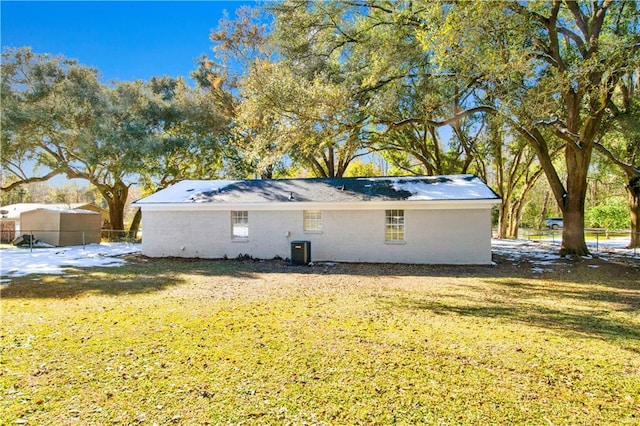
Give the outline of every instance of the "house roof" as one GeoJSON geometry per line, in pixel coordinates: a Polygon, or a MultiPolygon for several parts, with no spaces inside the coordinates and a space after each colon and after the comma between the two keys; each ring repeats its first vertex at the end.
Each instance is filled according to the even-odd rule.
{"type": "Polygon", "coordinates": [[[443,176],[377,177],[257,180],[185,180],[135,202],[136,205],[205,203],[216,204],[317,202],[394,201],[398,200],[415,201],[454,200],[484,200],[498,202],[501,198],[480,179],[473,175],[447,175],[443,176]]]}

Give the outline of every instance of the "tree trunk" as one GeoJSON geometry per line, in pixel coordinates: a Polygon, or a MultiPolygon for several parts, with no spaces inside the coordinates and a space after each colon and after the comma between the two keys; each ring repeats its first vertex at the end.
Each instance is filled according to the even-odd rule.
{"type": "Polygon", "coordinates": [[[584,225],[584,217],[583,210],[579,209],[573,206],[564,209],[564,214],[563,219],[564,225],[562,237],[562,244],[560,252],[561,256],[571,255],[582,256],[588,255],[589,252],[585,242],[584,225]]]}
{"type": "Polygon", "coordinates": [[[508,221],[509,209],[509,204],[508,200],[503,199],[501,203],[499,209],[498,228],[498,232],[497,239],[503,239],[507,238],[507,232],[509,220],[508,221]]]}
{"type": "Polygon", "coordinates": [[[631,221],[631,233],[630,242],[627,248],[640,248],[640,176],[636,176],[630,180],[626,188],[629,194],[629,202],[631,221]]]}
{"type": "Polygon", "coordinates": [[[546,190],[541,211],[541,215],[537,222],[535,224],[536,229],[543,229],[545,224],[545,221],[548,216],[548,212],[549,204],[550,193],[546,190]]]}
{"type": "Polygon", "coordinates": [[[567,190],[562,200],[558,200],[563,213],[563,221],[564,225],[560,255],[563,256],[570,255],[581,256],[590,255],[585,241],[584,224],[584,206],[588,187],[587,182],[588,167],[590,162],[591,149],[584,147],[567,146],[566,151],[567,177],[567,190]]]}
{"type": "Polygon", "coordinates": [[[112,232],[110,237],[117,239],[121,238],[125,236],[124,225],[124,210],[127,198],[128,198],[128,187],[121,183],[111,186],[107,191],[103,188],[99,188],[108,204],[111,228],[112,232]]]}
{"type": "Polygon", "coordinates": [[[515,203],[511,210],[509,226],[509,231],[508,236],[509,238],[518,239],[518,232],[522,215],[522,210],[525,204],[522,198],[515,203]]]}
{"type": "Polygon", "coordinates": [[[273,175],[274,167],[273,165],[269,165],[263,168],[261,168],[258,172],[261,180],[262,179],[273,179],[273,175]]]}
{"type": "Polygon", "coordinates": [[[139,208],[138,208],[133,219],[129,229],[129,238],[135,239],[138,233],[142,217],[141,209],[139,208]]]}
{"type": "Polygon", "coordinates": [[[112,230],[124,230],[124,209],[126,197],[123,200],[123,197],[116,194],[111,198],[107,200],[108,204],[110,217],[111,227],[112,230]]]}

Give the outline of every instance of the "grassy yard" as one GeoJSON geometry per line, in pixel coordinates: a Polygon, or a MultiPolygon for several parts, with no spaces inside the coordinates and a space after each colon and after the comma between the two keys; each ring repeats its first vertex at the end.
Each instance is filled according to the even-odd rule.
{"type": "Polygon", "coordinates": [[[605,263],[595,266],[580,262],[553,266],[554,272],[533,275],[531,269],[501,260],[494,267],[446,267],[340,264],[335,266],[289,267],[279,262],[156,260],[134,257],[125,267],[78,270],[67,276],[32,276],[16,279],[1,289],[2,315],[0,381],[0,423],[5,424],[368,424],[640,424],[640,268],[632,265],[605,263]]]}

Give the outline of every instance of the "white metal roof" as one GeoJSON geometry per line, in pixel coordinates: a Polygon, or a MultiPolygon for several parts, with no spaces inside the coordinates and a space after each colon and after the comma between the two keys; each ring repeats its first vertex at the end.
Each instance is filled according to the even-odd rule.
{"type": "Polygon", "coordinates": [[[135,202],[138,206],[170,204],[192,204],[196,203],[224,205],[231,205],[257,203],[322,203],[414,201],[465,201],[480,200],[495,203],[500,203],[500,197],[475,175],[446,175],[437,176],[380,177],[255,180],[185,180],[135,202]]]}

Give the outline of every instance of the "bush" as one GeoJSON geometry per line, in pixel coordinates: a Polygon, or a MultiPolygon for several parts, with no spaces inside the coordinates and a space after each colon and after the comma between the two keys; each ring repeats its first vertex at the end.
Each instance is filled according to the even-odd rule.
{"type": "Polygon", "coordinates": [[[606,202],[593,207],[586,212],[586,226],[592,228],[619,229],[625,229],[630,227],[630,215],[629,208],[625,199],[618,197],[607,200],[606,202]]]}

